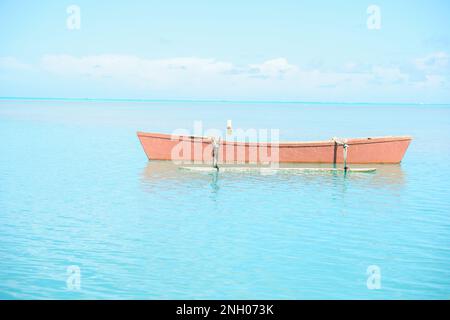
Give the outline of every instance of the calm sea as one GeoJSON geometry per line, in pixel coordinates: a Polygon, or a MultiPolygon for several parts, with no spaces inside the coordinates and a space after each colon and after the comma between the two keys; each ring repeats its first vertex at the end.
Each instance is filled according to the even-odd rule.
{"type": "Polygon", "coordinates": [[[450,298],[450,105],[392,105],[273,103],[38,101],[2,100],[0,104],[0,298],[18,299],[74,298],[209,299],[294,299],[313,298],[342,299],[450,298]],[[179,128],[192,130],[194,121],[201,121],[205,130],[211,128],[225,129],[227,119],[232,119],[234,128],[279,129],[281,140],[319,140],[334,137],[354,137],[396,135],[413,135],[414,139],[401,165],[378,165],[376,173],[341,175],[326,174],[262,175],[255,173],[224,173],[217,176],[178,170],[172,163],[148,162],[136,136],[136,130],[170,133],[179,128]]]}

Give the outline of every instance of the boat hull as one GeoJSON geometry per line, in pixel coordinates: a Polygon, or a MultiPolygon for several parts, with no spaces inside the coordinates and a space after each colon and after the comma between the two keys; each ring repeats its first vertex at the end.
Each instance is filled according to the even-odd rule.
{"type": "MultiPolygon", "coordinates": [[[[274,162],[293,163],[343,163],[343,146],[335,141],[331,141],[302,142],[258,143],[247,143],[227,141],[220,142],[219,153],[219,163],[270,163],[274,162]]],[[[178,136],[166,134],[137,132],[138,137],[149,160],[168,160],[184,162],[212,162],[213,158],[212,152],[213,146],[211,137],[178,136]]],[[[348,150],[347,163],[367,164],[372,163],[400,163],[410,143],[412,138],[407,136],[398,136],[396,137],[380,137],[347,139],[348,150]]]]}

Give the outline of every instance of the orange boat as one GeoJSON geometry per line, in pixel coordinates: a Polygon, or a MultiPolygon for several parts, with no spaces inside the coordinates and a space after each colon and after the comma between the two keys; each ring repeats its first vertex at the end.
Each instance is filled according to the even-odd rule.
{"type": "Polygon", "coordinates": [[[208,137],[172,135],[168,134],[137,132],[138,137],[149,160],[166,160],[192,162],[212,162],[217,157],[219,163],[268,163],[272,162],[301,163],[343,163],[346,156],[346,163],[360,164],[379,163],[387,163],[391,164],[400,163],[412,139],[408,136],[398,136],[376,137],[345,139],[333,139],[326,141],[297,142],[262,143],[227,141],[221,141],[217,139],[208,137]]]}

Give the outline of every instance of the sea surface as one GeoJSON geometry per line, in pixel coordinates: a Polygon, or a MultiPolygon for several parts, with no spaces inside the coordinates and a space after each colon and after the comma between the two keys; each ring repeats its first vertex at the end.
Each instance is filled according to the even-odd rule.
{"type": "Polygon", "coordinates": [[[314,299],[450,299],[450,105],[337,104],[216,102],[55,100],[26,101],[2,99],[0,103],[0,299],[314,299]],[[207,174],[180,170],[170,162],[148,161],[136,136],[136,131],[170,132],[182,128],[193,131],[194,121],[201,121],[204,130],[212,128],[224,130],[228,119],[232,119],[234,128],[279,129],[281,140],[321,140],[333,137],[357,137],[395,135],[412,135],[414,139],[401,165],[378,165],[376,174],[348,174],[312,173],[264,175],[257,172],[207,174]]]}

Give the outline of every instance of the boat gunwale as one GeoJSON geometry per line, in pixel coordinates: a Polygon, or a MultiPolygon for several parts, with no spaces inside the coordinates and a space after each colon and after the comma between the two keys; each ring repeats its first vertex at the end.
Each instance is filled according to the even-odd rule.
{"type": "MultiPolygon", "coordinates": [[[[268,146],[281,148],[279,147],[326,147],[333,146],[337,143],[333,140],[311,141],[305,141],[281,142],[277,143],[271,142],[250,142],[230,141],[224,140],[220,142],[223,145],[246,146],[251,147],[268,147],[268,146]]],[[[181,141],[186,140],[198,143],[210,143],[212,139],[211,137],[188,135],[174,135],[159,133],[150,133],[138,131],[137,133],[138,137],[149,137],[159,139],[175,141],[181,141]]],[[[376,137],[354,138],[349,138],[346,143],[349,145],[374,144],[383,143],[387,143],[399,141],[411,141],[413,137],[404,135],[406,136],[384,136],[376,137]]]]}

